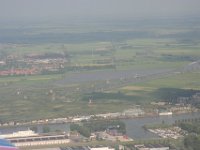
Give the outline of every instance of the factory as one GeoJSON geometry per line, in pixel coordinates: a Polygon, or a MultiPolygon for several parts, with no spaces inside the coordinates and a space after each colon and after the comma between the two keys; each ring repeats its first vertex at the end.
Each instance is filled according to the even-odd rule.
{"type": "Polygon", "coordinates": [[[61,134],[57,135],[42,135],[26,137],[11,138],[7,139],[16,146],[18,147],[31,146],[49,145],[60,144],[65,144],[70,142],[70,138],[69,140],[68,135],[64,134],[61,134]]]}

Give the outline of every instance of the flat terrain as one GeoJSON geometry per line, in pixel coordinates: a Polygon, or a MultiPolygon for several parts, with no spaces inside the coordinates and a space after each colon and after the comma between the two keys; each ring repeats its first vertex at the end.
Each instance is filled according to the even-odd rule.
{"type": "Polygon", "coordinates": [[[0,56],[4,53],[20,56],[28,54],[37,54],[49,52],[67,52],[70,57],[70,63],[66,65],[65,72],[60,74],[39,75],[29,76],[18,76],[0,77],[0,121],[19,120],[27,120],[47,118],[63,117],[73,115],[91,114],[122,111],[133,106],[135,104],[147,105],[152,101],[160,101],[155,93],[162,88],[171,88],[200,90],[200,74],[199,65],[188,65],[199,60],[200,60],[200,28],[198,23],[190,24],[183,24],[179,23],[179,28],[169,25],[152,24],[147,27],[143,25],[135,27],[133,23],[118,25],[93,25],[90,29],[82,25],[66,26],[53,26],[21,28],[10,26],[6,27],[0,26],[0,56]],[[70,66],[75,66],[79,69],[69,70],[70,66]],[[89,99],[92,99],[94,105],[88,105],[89,99]],[[96,92],[102,94],[101,96],[93,94],[96,92]],[[106,68],[108,64],[115,67],[106,68]]]}

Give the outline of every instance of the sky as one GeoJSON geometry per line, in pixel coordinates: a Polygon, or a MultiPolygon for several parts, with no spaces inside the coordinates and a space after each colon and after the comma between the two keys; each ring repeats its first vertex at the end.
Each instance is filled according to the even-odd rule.
{"type": "Polygon", "coordinates": [[[46,20],[61,19],[74,19],[95,18],[124,19],[152,18],[161,17],[179,17],[200,16],[200,0],[0,0],[0,20],[38,20],[42,19],[46,20]]]}

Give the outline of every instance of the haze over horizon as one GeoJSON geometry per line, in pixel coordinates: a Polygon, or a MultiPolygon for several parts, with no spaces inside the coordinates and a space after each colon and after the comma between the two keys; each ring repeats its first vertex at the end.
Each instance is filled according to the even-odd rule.
{"type": "Polygon", "coordinates": [[[200,10],[199,8],[200,4],[200,0],[169,0],[165,1],[157,0],[104,0],[51,0],[0,0],[0,21],[22,21],[59,20],[69,20],[100,19],[98,20],[105,19],[115,20],[118,19],[130,19],[153,18],[160,18],[189,17],[193,16],[197,18],[200,14],[200,10]]]}

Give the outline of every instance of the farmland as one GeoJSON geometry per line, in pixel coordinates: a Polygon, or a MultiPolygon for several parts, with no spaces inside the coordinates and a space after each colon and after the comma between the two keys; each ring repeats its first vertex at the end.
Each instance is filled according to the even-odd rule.
{"type": "MultiPolygon", "coordinates": [[[[102,25],[94,24],[89,27],[83,25],[65,26],[60,26],[56,25],[52,26],[44,25],[45,27],[30,26],[26,28],[18,28],[10,26],[6,29],[2,25],[0,28],[0,57],[0,61],[7,61],[7,56],[15,56],[15,67],[21,68],[26,67],[47,68],[46,64],[37,66],[34,64],[21,64],[27,62],[27,56],[38,56],[39,58],[53,54],[62,56],[62,71],[44,73],[41,70],[32,75],[9,75],[0,77],[0,104],[0,121],[21,120],[31,120],[36,119],[61,117],[79,115],[92,114],[122,111],[136,104],[147,106],[151,101],[159,101],[159,89],[166,88],[187,89],[200,90],[199,66],[191,67],[189,64],[196,62],[200,59],[200,32],[198,24],[194,20],[194,24],[182,24],[177,22],[182,28],[177,28],[171,25],[156,24],[150,24],[147,28],[144,24],[139,27],[130,22],[122,25],[102,25]],[[88,102],[91,97],[93,101],[93,105],[89,107],[88,102]],[[13,32],[9,32],[11,28],[13,32]]],[[[54,69],[60,69],[57,62],[53,62],[47,66],[54,69]]],[[[7,69],[13,70],[13,66],[7,66],[1,65],[0,70],[7,69]]]]}

